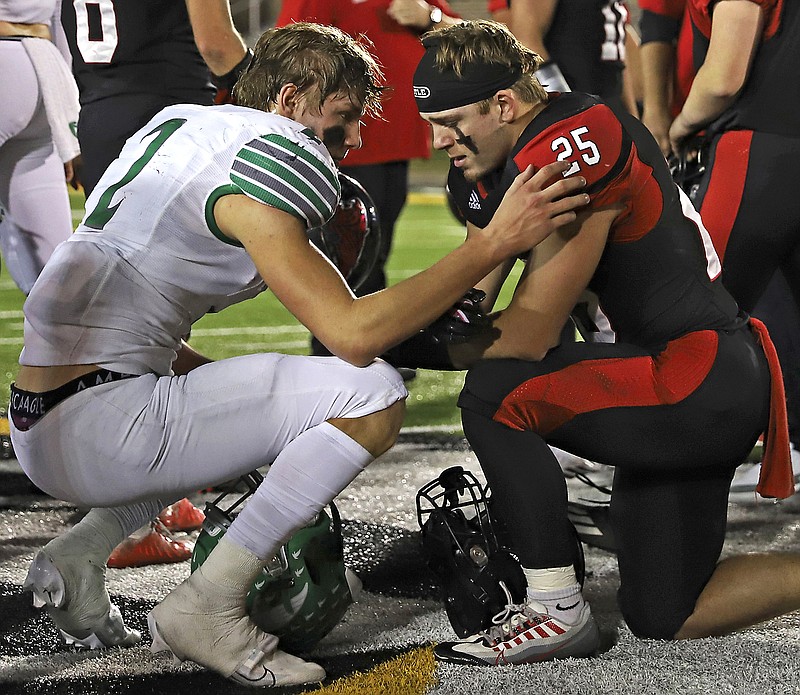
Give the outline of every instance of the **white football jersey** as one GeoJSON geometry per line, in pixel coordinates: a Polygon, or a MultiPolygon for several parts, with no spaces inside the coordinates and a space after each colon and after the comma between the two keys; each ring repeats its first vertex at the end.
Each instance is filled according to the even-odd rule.
{"type": "Polygon", "coordinates": [[[336,167],[324,145],[304,126],[283,117],[243,107],[178,105],[165,108],[129,140],[86,201],[86,215],[74,234],[57,248],[25,302],[24,348],[19,362],[26,365],[97,364],[119,372],[168,374],[181,338],[201,316],[255,295],[266,288],[248,254],[239,243],[226,237],[215,225],[212,207],[221,196],[241,193],[300,218],[308,229],[322,225],[334,214],[340,193],[336,167]]]}

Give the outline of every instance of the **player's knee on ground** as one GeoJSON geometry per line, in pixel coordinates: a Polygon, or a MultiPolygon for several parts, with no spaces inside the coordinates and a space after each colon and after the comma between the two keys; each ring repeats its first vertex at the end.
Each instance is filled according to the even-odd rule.
{"type": "Polygon", "coordinates": [[[330,420],[332,424],[356,441],[373,455],[377,457],[389,450],[396,442],[405,415],[405,400],[401,400],[380,411],[358,418],[347,419],[341,418],[330,420]]]}
{"type": "Polygon", "coordinates": [[[685,621],[692,612],[692,608],[679,607],[676,602],[668,600],[668,596],[655,594],[647,591],[634,592],[621,589],[618,594],[618,601],[624,620],[634,635],[640,638],[647,639],[673,640],[685,621]]]}

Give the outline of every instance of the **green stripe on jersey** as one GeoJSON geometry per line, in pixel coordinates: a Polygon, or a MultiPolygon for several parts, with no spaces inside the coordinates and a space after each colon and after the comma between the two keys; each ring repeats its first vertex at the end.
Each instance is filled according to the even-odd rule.
{"type": "MultiPolygon", "coordinates": [[[[241,150],[236,157],[249,163],[257,170],[270,173],[290,190],[286,192],[296,193],[308,205],[312,206],[320,217],[326,220],[330,213],[331,207],[320,195],[318,191],[307,178],[297,173],[296,169],[291,168],[282,162],[271,157],[249,150],[241,150]]],[[[275,193],[279,185],[271,186],[271,181],[268,177],[264,182],[253,179],[244,179],[261,189],[266,193],[275,193]]],[[[232,172],[231,179],[237,184],[242,185],[236,178],[237,173],[232,172]]]]}
{"type": "Polygon", "coordinates": [[[231,180],[256,198],[261,199],[263,194],[269,196],[271,200],[276,196],[284,202],[282,206],[289,204],[314,226],[321,224],[330,217],[339,195],[339,182],[334,172],[322,161],[290,139],[279,135],[272,134],[262,136],[244,146],[237,154],[237,159],[241,162],[239,166],[234,162],[231,180]],[[245,171],[248,166],[254,171],[245,171]]]}

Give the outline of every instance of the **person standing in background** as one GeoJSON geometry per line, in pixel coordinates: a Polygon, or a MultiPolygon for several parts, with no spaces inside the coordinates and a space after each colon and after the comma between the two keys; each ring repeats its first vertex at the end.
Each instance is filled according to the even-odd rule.
{"type": "Polygon", "coordinates": [[[108,0],[90,3],[80,0],[65,0],[62,9],[62,20],[73,61],[73,70],[80,90],[81,114],[78,130],[83,162],[82,181],[87,198],[105,169],[117,156],[126,140],[163,107],[177,103],[212,104],[219,92],[222,101],[249,60],[248,48],[232,21],[229,0],[108,0]]]}
{"type": "MultiPolygon", "coordinates": [[[[84,0],[63,0],[61,18],[80,94],[81,114],[77,130],[82,152],[81,178],[88,206],[94,204],[91,195],[102,174],[117,157],[127,139],[166,106],[181,103],[208,105],[230,101],[230,92],[238,76],[248,64],[251,54],[232,20],[229,0],[105,0],[89,3],[84,0]]],[[[185,498],[163,510],[159,518],[120,544],[109,559],[109,566],[116,568],[183,561],[191,557],[192,545],[174,538],[170,531],[190,531],[200,527],[204,514],[185,498]]]]}
{"type": "Polygon", "coordinates": [[[79,111],[78,91],[70,72],[69,55],[59,21],[60,0],[19,3],[2,0],[0,4],[0,87],[5,97],[0,114],[0,246],[5,266],[20,290],[27,295],[55,247],[72,233],[72,219],[65,181],[74,182],[73,160],[79,155],[79,145],[74,133],[79,111]]]}
{"type": "MultiPolygon", "coordinates": [[[[381,246],[374,269],[357,290],[358,295],[369,294],[387,286],[385,266],[390,253],[397,220],[406,202],[410,160],[430,157],[430,128],[418,115],[414,100],[412,85],[413,72],[423,52],[420,37],[425,31],[459,22],[458,16],[444,0],[377,0],[370,2],[358,2],[354,0],[283,0],[276,23],[278,27],[299,21],[312,21],[337,27],[354,37],[365,35],[372,44],[371,50],[383,67],[387,87],[383,100],[382,118],[365,117],[362,129],[362,145],[360,149],[351,150],[339,169],[362,184],[375,204],[381,227],[381,246]]],[[[324,348],[314,339],[311,350],[316,354],[326,354],[324,348]]]]}
{"type": "Polygon", "coordinates": [[[625,77],[626,53],[630,43],[627,30],[629,11],[625,3],[619,0],[572,0],[568,3],[557,0],[515,0],[509,4],[510,29],[521,42],[542,57],[545,62],[539,70],[538,78],[549,91],[579,91],[598,95],[613,108],[623,109],[637,116],[636,98],[632,83],[625,77]]]}
{"type": "MultiPolygon", "coordinates": [[[[800,135],[796,112],[800,102],[800,90],[781,79],[784,70],[800,67],[800,13],[796,4],[777,0],[721,0],[712,6],[704,0],[687,0],[693,45],[692,62],[697,74],[691,74],[685,102],[677,103],[677,114],[669,128],[669,150],[678,157],[694,147],[692,138],[701,137],[705,171],[695,184],[692,199],[708,229],[723,263],[722,281],[743,309],[764,320],[773,336],[784,376],[795,481],[800,485],[800,373],[800,314],[797,307],[800,294],[800,265],[796,257],[800,232],[800,212],[793,185],[800,135]]],[[[753,496],[760,466],[752,466],[737,473],[731,491],[753,496]]],[[[677,44],[677,65],[685,64],[686,43],[677,44]]]]}
{"type": "MultiPolygon", "coordinates": [[[[19,289],[27,295],[56,246],[72,233],[72,217],[65,181],[77,186],[73,162],[80,152],[75,130],[79,110],[78,91],[69,66],[70,57],[59,20],[60,0],[39,0],[23,3],[1,0],[0,5],[0,89],[5,96],[0,115],[0,251],[5,268],[19,289]]],[[[4,407],[0,411],[0,458],[15,458],[4,407]]]]}

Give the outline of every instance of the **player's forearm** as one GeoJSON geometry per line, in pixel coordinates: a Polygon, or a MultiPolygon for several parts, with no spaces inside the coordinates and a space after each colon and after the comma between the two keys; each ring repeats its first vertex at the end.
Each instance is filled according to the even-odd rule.
{"type": "Polygon", "coordinates": [[[670,153],[669,130],[672,121],[673,79],[675,64],[675,49],[671,43],[653,41],[642,45],[640,50],[643,97],[642,121],[654,136],[666,157],[670,153]]]}
{"type": "Polygon", "coordinates": [[[435,321],[504,259],[503,250],[473,237],[429,268],[378,293],[357,298],[349,309],[340,315],[338,326],[332,326],[328,337],[316,335],[333,353],[355,364],[366,364],[406,338],[435,321]]]}
{"type": "Polygon", "coordinates": [[[643,104],[645,115],[649,111],[660,112],[668,112],[670,107],[672,91],[672,81],[674,73],[675,51],[674,46],[669,43],[653,41],[642,45],[640,50],[643,96],[643,104]]]}
{"type": "Polygon", "coordinates": [[[677,122],[676,133],[670,134],[673,141],[676,134],[690,133],[701,129],[720,115],[734,102],[747,81],[751,65],[759,44],[764,22],[763,12],[758,4],[751,2],[719,2],[714,10],[712,32],[709,48],[704,62],[698,71],[677,122]]]}
{"type": "Polygon", "coordinates": [[[228,0],[186,0],[187,6],[196,44],[201,55],[211,71],[216,75],[223,75],[231,71],[243,58],[247,50],[246,44],[233,23],[228,0]]]}
{"type": "Polygon", "coordinates": [[[378,294],[356,300],[355,304],[365,309],[367,318],[361,325],[364,336],[379,336],[360,354],[360,359],[370,359],[431,323],[454,304],[467,291],[504,261],[537,246],[557,230],[574,222],[577,217],[576,210],[590,202],[586,194],[569,195],[586,185],[584,178],[574,176],[564,179],[562,175],[567,166],[563,161],[544,166],[536,174],[531,165],[518,175],[486,228],[480,229],[472,227],[468,238],[464,243],[427,270],[378,294]]]}
{"type": "Polygon", "coordinates": [[[559,0],[515,0],[510,7],[510,27],[517,39],[526,46],[537,53],[546,61],[551,58],[544,44],[544,38],[550,27],[559,0]]]}
{"type": "Polygon", "coordinates": [[[699,131],[725,111],[736,99],[737,93],[718,89],[719,85],[712,80],[708,81],[699,72],[691,90],[681,111],[676,118],[673,127],[688,135],[699,131]]]}

